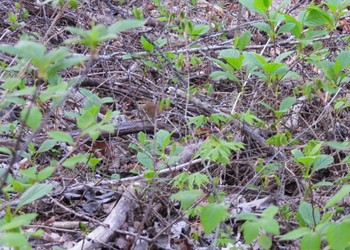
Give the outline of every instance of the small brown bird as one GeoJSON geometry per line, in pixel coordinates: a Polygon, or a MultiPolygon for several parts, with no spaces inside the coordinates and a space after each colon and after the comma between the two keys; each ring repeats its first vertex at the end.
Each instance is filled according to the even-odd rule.
{"type": "Polygon", "coordinates": [[[157,104],[153,102],[145,101],[141,101],[137,103],[140,114],[144,117],[148,119],[149,119],[153,120],[157,115],[161,113],[161,111],[159,108],[158,104],[157,104]]]}

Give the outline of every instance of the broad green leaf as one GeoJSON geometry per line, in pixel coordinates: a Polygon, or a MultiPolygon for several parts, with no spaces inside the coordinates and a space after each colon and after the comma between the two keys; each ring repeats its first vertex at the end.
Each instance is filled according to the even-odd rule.
{"type": "Polygon", "coordinates": [[[0,86],[1,88],[11,91],[16,88],[20,86],[23,83],[21,79],[17,78],[7,78],[3,84],[1,85],[0,86]]]}
{"type": "Polygon", "coordinates": [[[85,163],[87,162],[87,158],[86,156],[82,154],[78,154],[78,155],[71,157],[65,160],[62,164],[62,166],[66,167],[67,168],[73,169],[77,164],[82,162],[85,163]]]}
{"type": "Polygon", "coordinates": [[[26,250],[32,249],[23,233],[14,233],[10,232],[12,233],[4,233],[0,238],[1,241],[6,243],[6,245],[12,247],[16,247],[17,249],[26,250]]]}
{"type": "Polygon", "coordinates": [[[99,107],[95,106],[94,106],[88,110],[84,110],[83,109],[82,114],[77,120],[77,124],[78,128],[82,130],[86,129],[91,126],[95,124],[97,116],[98,110],[99,112],[99,107]]]}
{"type": "Polygon", "coordinates": [[[204,195],[201,190],[193,189],[195,190],[180,191],[177,193],[172,195],[171,198],[180,202],[183,209],[185,210],[189,208],[196,200],[204,195]]]}
{"type": "Polygon", "coordinates": [[[274,205],[270,206],[266,209],[264,210],[262,214],[264,218],[269,219],[273,219],[273,218],[278,212],[278,207],[276,206],[272,206],[274,205]]]}
{"type": "Polygon", "coordinates": [[[342,69],[346,69],[350,64],[350,51],[344,51],[342,52],[337,56],[336,61],[339,61],[342,68],[342,69]]]}
{"type": "Polygon", "coordinates": [[[301,240],[300,245],[302,250],[317,250],[321,249],[321,239],[320,235],[319,235],[315,232],[310,232],[304,236],[301,240]]]}
{"type": "Polygon", "coordinates": [[[333,206],[344,198],[349,195],[350,191],[350,185],[345,185],[334,195],[328,200],[325,206],[325,208],[329,208],[329,207],[333,206]]]}
{"type": "Polygon", "coordinates": [[[11,157],[13,155],[13,151],[7,147],[4,147],[0,146],[0,152],[6,154],[10,155],[11,157]]]}
{"type": "Polygon", "coordinates": [[[229,58],[239,58],[240,54],[240,52],[238,50],[234,49],[224,49],[219,52],[219,57],[222,58],[226,59],[229,58]]]}
{"type": "Polygon", "coordinates": [[[264,249],[270,249],[272,245],[272,241],[267,235],[263,234],[261,234],[258,241],[260,246],[264,249]]]}
{"type": "Polygon", "coordinates": [[[58,140],[52,139],[48,139],[44,141],[40,146],[37,152],[38,153],[42,153],[47,151],[51,149],[56,145],[57,141],[58,140]]]}
{"type": "Polygon", "coordinates": [[[157,132],[155,137],[156,139],[157,144],[163,149],[165,149],[168,145],[170,143],[170,139],[171,135],[168,131],[164,130],[161,130],[157,132]]]}
{"type": "Polygon", "coordinates": [[[72,145],[73,143],[74,145],[74,143],[73,139],[71,135],[65,132],[61,131],[49,131],[48,133],[50,137],[58,141],[65,142],[67,142],[72,145]]]}
{"type": "Polygon", "coordinates": [[[254,4],[256,0],[239,0],[240,3],[245,7],[251,11],[256,12],[260,12],[262,11],[258,11],[254,6],[254,4]]]}
{"type": "Polygon", "coordinates": [[[254,221],[258,219],[257,216],[251,213],[247,213],[243,212],[244,213],[241,213],[234,216],[239,220],[249,220],[254,221]]]}
{"type": "Polygon", "coordinates": [[[294,23],[288,22],[290,23],[286,23],[279,28],[278,30],[278,34],[282,34],[288,32],[289,32],[297,25],[294,23]]]}
{"type": "Polygon", "coordinates": [[[279,109],[279,111],[283,112],[287,112],[289,108],[291,108],[296,102],[296,98],[295,96],[292,96],[288,97],[284,99],[283,100],[280,104],[279,109]]]}
{"type": "Polygon", "coordinates": [[[346,141],[342,142],[332,141],[328,141],[324,143],[326,144],[324,145],[326,145],[334,149],[339,150],[350,150],[350,146],[349,142],[344,142],[346,141]]]}
{"type": "Polygon", "coordinates": [[[138,160],[144,167],[149,168],[150,168],[154,166],[153,159],[147,154],[142,152],[138,152],[137,154],[137,158],[138,160]]]}
{"type": "Polygon", "coordinates": [[[154,45],[147,40],[144,36],[141,36],[141,43],[143,48],[147,51],[153,51],[154,49],[154,45]]]}
{"type": "Polygon", "coordinates": [[[254,23],[253,26],[262,31],[268,34],[270,34],[272,32],[271,27],[266,23],[260,22],[258,23],[254,23]]]}
{"type": "Polygon", "coordinates": [[[332,25],[332,20],[328,13],[322,10],[317,7],[311,7],[307,12],[306,17],[304,21],[304,24],[308,26],[322,26],[326,24],[332,25]]]}
{"type": "Polygon", "coordinates": [[[147,138],[146,134],[145,133],[141,131],[142,132],[139,132],[137,136],[138,138],[138,140],[142,147],[143,146],[144,146],[146,142],[147,138]]]}
{"type": "Polygon", "coordinates": [[[321,224],[325,224],[325,223],[330,221],[336,212],[336,210],[332,210],[334,211],[329,211],[323,214],[322,219],[323,220],[321,220],[319,225],[321,224]]]}
{"type": "Polygon", "coordinates": [[[217,80],[226,79],[233,80],[231,81],[237,82],[240,80],[230,72],[219,71],[215,71],[211,73],[210,76],[213,80],[217,80]]]}
{"type": "Polygon", "coordinates": [[[252,241],[258,236],[259,232],[259,227],[255,222],[247,221],[242,226],[243,233],[245,241],[247,244],[251,244],[252,241]]]}
{"type": "Polygon", "coordinates": [[[285,240],[294,240],[302,237],[307,234],[311,232],[310,228],[306,227],[301,227],[296,229],[292,231],[291,231],[280,237],[280,240],[284,241],[285,240]]]}
{"type": "Polygon", "coordinates": [[[349,235],[350,229],[350,223],[348,222],[340,222],[342,223],[333,224],[328,227],[326,234],[326,238],[328,242],[331,249],[336,250],[340,250],[345,249],[350,246],[350,239],[349,235]]]}
{"type": "Polygon", "coordinates": [[[41,122],[42,118],[42,114],[39,108],[37,107],[31,107],[30,109],[26,108],[22,110],[21,115],[21,120],[26,122],[26,125],[32,129],[34,130],[38,127],[41,122]]]}
{"type": "Polygon", "coordinates": [[[269,233],[271,233],[275,235],[279,235],[280,231],[279,229],[279,225],[277,221],[272,218],[262,218],[257,221],[257,222],[260,227],[260,228],[269,233]]]}
{"type": "Polygon", "coordinates": [[[334,160],[333,156],[329,155],[320,155],[317,159],[314,164],[313,170],[316,171],[326,168],[334,162],[334,160]]]}
{"type": "Polygon", "coordinates": [[[203,208],[200,215],[200,220],[203,227],[205,233],[208,234],[214,231],[217,226],[227,218],[228,214],[227,210],[223,205],[210,203],[204,207],[203,208]]]}
{"type": "Polygon", "coordinates": [[[209,31],[210,30],[210,26],[205,24],[198,24],[200,25],[196,25],[191,29],[190,34],[193,36],[199,36],[203,35],[209,31]]]}
{"type": "Polygon", "coordinates": [[[122,20],[118,21],[114,24],[109,27],[109,32],[117,33],[131,29],[140,27],[144,25],[145,24],[145,20],[134,20],[130,19],[128,20],[122,20]]]}
{"type": "Polygon", "coordinates": [[[240,51],[243,51],[250,42],[251,40],[251,33],[248,29],[248,31],[246,31],[240,35],[238,41],[237,46],[240,51]]]}
{"type": "MultiPolygon", "coordinates": [[[[14,229],[19,228],[19,227],[29,225],[31,221],[35,219],[37,216],[37,214],[33,213],[27,213],[29,214],[25,214],[14,217],[11,221],[7,222],[1,226],[0,227],[0,231],[2,231],[14,229]]],[[[1,239],[1,235],[0,237],[1,239]]]]}
{"type": "Polygon", "coordinates": [[[272,0],[254,0],[254,7],[258,10],[262,12],[266,12],[269,8],[271,6],[272,0]]]}
{"type": "Polygon", "coordinates": [[[267,59],[264,57],[258,54],[251,52],[243,52],[244,56],[245,56],[244,63],[247,65],[253,65],[258,67],[262,69],[267,62],[267,59]]]}
{"type": "Polygon", "coordinates": [[[19,199],[19,204],[18,204],[16,209],[18,210],[24,206],[25,205],[31,203],[50,193],[53,188],[53,186],[48,184],[35,183],[34,185],[25,190],[25,191],[21,196],[19,199]]]}
{"type": "Polygon", "coordinates": [[[334,183],[325,181],[323,182],[319,182],[313,185],[312,184],[312,189],[315,189],[321,187],[329,187],[334,185],[334,183]]]}
{"type": "Polygon", "coordinates": [[[43,62],[39,62],[42,60],[46,50],[46,47],[42,44],[37,42],[21,40],[14,46],[17,50],[17,55],[22,58],[24,58],[35,61],[36,66],[37,65],[42,63],[43,62]]]}
{"type": "Polygon", "coordinates": [[[279,69],[285,65],[282,63],[272,62],[270,63],[266,63],[263,68],[266,73],[270,75],[277,74],[278,69],[279,69]]]}
{"type": "Polygon", "coordinates": [[[54,173],[55,169],[54,167],[45,167],[44,169],[40,170],[37,176],[38,180],[41,181],[46,180],[48,178],[54,173]]]}
{"type": "Polygon", "coordinates": [[[44,102],[52,98],[53,101],[56,102],[66,95],[66,91],[68,87],[68,83],[66,82],[62,82],[59,84],[55,85],[51,85],[47,87],[48,88],[42,91],[41,92],[39,96],[41,101],[44,102]]]}
{"type": "Polygon", "coordinates": [[[302,202],[300,205],[298,210],[301,216],[306,223],[311,227],[313,227],[317,225],[320,220],[320,214],[318,210],[319,209],[313,208],[311,204],[306,202],[302,202]]]}

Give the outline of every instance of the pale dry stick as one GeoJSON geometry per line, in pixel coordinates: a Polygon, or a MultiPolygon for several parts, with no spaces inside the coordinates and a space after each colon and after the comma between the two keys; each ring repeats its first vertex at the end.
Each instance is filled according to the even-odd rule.
{"type": "Polygon", "coordinates": [[[63,8],[60,8],[59,12],[56,16],[52,23],[51,24],[49,28],[42,39],[39,40],[43,42],[44,42],[45,45],[48,41],[47,38],[49,34],[58,21],[59,19],[63,14],[68,5],[68,2],[67,2],[61,7],[63,8]]]}
{"type": "MultiPolygon", "coordinates": [[[[251,77],[252,73],[249,73],[241,88],[243,90],[242,92],[241,90],[236,98],[230,113],[231,113],[232,116],[235,112],[236,107],[244,90],[248,82],[251,77]]],[[[267,48],[267,45],[270,43],[271,39],[269,38],[262,50],[261,49],[260,55],[264,55],[263,54],[267,48]]]]}
{"type": "Polygon", "coordinates": [[[9,29],[6,29],[5,31],[0,38],[0,42],[7,34],[8,33],[10,33],[9,29]]]}
{"type": "Polygon", "coordinates": [[[108,225],[105,224],[96,219],[90,217],[86,215],[78,213],[72,209],[69,208],[62,204],[54,198],[49,195],[47,195],[56,205],[60,207],[64,210],[80,218],[83,218],[87,220],[95,223],[101,226],[107,227],[108,229],[108,225]]]}
{"type": "MultiPolygon", "coordinates": [[[[74,229],[59,228],[59,227],[50,226],[35,224],[30,224],[25,227],[37,229],[40,228],[49,229],[51,231],[57,231],[69,233],[74,233],[78,232],[74,229]]],[[[79,223],[81,222],[78,222],[78,226],[75,228],[79,228],[79,223]]]]}
{"type": "MultiPolygon", "coordinates": [[[[178,171],[195,164],[202,162],[202,160],[200,159],[195,159],[182,164],[176,166],[171,168],[163,169],[159,171],[159,175],[164,175],[174,171],[178,171]]],[[[145,177],[141,176],[132,176],[134,177],[129,177],[118,180],[104,180],[100,182],[102,186],[103,185],[114,185],[122,183],[133,182],[140,180],[141,180],[145,177]]],[[[77,186],[73,188],[76,189],[84,188],[84,185],[80,185],[82,186],[77,186]]],[[[71,189],[67,188],[68,191],[71,191],[69,190],[71,189]]],[[[55,196],[57,195],[56,193],[55,196]]]]}
{"type": "MultiPolygon", "coordinates": [[[[227,49],[232,49],[232,45],[226,45],[224,46],[216,45],[214,46],[209,46],[197,48],[182,49],[174,50],[167,51],[167,52],[177,54],[188,52],[213,51],[227,49]]],[[[97,57],[100,59],[108,60],[113,58],[117,59],[121,59],[125,56],[126,52],[116,52],[108,55],[104,55],[97,57]]],[[[292,40],[292,38],[290,38],[285,41],[281,41],[275,45],[281,46],[286,45],[295,45],[300,43],[300,42],[296,40],[292,40]]],[[[275,46],[272,44],[265,45],[267,44],[263,45],[256,45],[248,46],[247,45],[246,50],[256,50],[261,49],[266,47],[269,48],[275,46]]],[[[146,56],[150,53],[148,52],[137,52],[131,55],[133,59],[136,56],[146,56]]],[[[329,35],[324,37],[320,37],[313,40],[311,41],[313,42],[327,40],[331,39],[329,35]]],[[[338,38],[347,37],[349,36],[347,34],[343,34],[338,36],[338,38]]],[[[81,54],[76,53],[72,55],[78,56],[81,56],[81,54]]]]}

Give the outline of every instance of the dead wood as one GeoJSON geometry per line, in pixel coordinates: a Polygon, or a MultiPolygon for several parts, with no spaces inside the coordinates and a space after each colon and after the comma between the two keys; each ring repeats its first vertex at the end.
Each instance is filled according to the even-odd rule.
{"type": "Polygon", "coordinates": [[[121,198],[117,204],[106,218],[103,223],[103,224],[107,226],[99,226],[94,230],[84,239],[77,243],[71,250],[78,250],[82,249],[87,250],[92,250],[100,248],[104,244],[108,243],[116,234],[116,230],[120,230],[123,225],[126,221],[128,212],[131,212],[136,205],[135,200],[135,191],[134,187],[135,183],[129,186],[124,192],[121,198]]]}

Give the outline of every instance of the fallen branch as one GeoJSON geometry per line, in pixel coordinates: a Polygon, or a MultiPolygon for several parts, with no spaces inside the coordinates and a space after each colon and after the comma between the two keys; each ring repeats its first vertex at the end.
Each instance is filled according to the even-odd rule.
{"type": "Polygon", "coordinates": [[[111,241],[116,234],[118,230],[120,230],[127,218],[127,214],[135,207],[135,191],[134,187],[135,183],[129,186],[124,192],[121,198],[117,204],[106,218],[103,223],[105,226],[100,225],[94,230],[84,239],[77,243],[71,250],[78,250],[82,249],[87,250],[92,250],[100,248],[102,244],[103,245],[111,241]]]}

